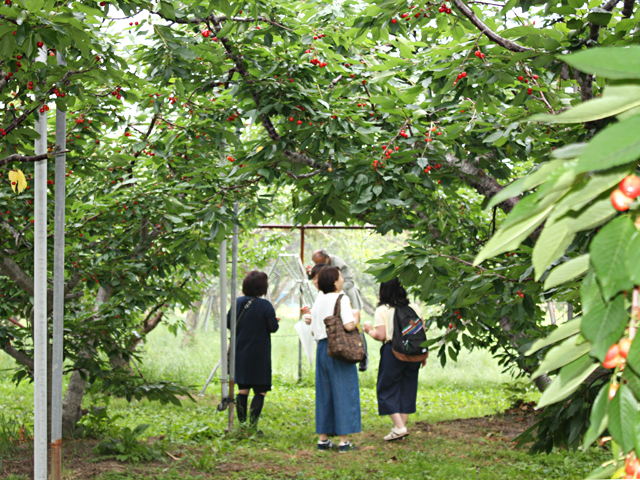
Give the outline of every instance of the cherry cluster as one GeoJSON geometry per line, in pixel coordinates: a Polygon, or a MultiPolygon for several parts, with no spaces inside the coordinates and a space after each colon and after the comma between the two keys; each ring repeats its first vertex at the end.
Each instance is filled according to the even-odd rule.
{"type": "Polygon", "coordinates": [[[53,92],[56,97],[63,97],[63,99],[66,95],[66,93],[65,92],[61,92],[59,89],[55,88],[54,88],[53,92]]]}
{"type": "Polygon", "coordinates": [[[613,191],[610,196],[611,201],[614,208],[619,211],[624,211],[628,210],[630,205],[634,199],[640,196],[640,178],[634,175],[629,175],[622,180],[619,185],[619,188],[613,191]]]}
{"type": "Polygon", "coordinates": [[[640,462],[637,457],[635,452],[631,451],[627,456],[625,460],[625,472],[627,475],[626,479],[635,479],[640,478],[640,462]]]}
{"type": "Polygon", "coordinates": [[[449,7],[448,8],[444,2],[440,7],[439,10],[439,12],[449,14],[453,13],[452,12],[452,11],[449,7]]]}
{"type": "MultiPolygon", "coordinates": [[[[629,351],[630,351],[632,340],[628,338],[622,338],[619,342],[612,345],[609,349],[602,364],[603,367],[607,369],[613,369],[618,368],[619,371],[623,371],[625,367],[629,351]]],[[[610,401],[614,397],[619,387],[619,383],[615,382],[615,376],[610,385],[609,396],[610,401]]]]}
{"type": "MultiPolygon", "coordinates": [[[[382,162],[383,161],[375,160],[373,162],[373,167],[374,171],[377,171],[378,168],[385,168],[382,162]]],[[[387,156],[387,160],[389,157],[390,156],[387,156]]]]}
{"type": "Polygon", "coordinates": [[[111,95],[116,97],[117,99],[121,99],[121,92],[120,94],[121,87],[119,86],[117,86],[115,90],[111,92],[111,95]]]}
{"type": "Polygon", "coordinates": [[[475,52],[475,56],[479,58],[479,59],[483,59],[485,58],[485,54],[478,50],[475,52]]]}
{"type": "Polygon", "coordinates": [[[442,165],[438,163],[439,164],[435,164],[432,168],[431,166],[427,166],[424,170],[425,173],[430,173],[432,169],[436,170],[440,168],[441,168],[442,165]]]}
{"type": "Polygon", "coordinates": [[[46,105],[44,105],[39,109],[40,113],[45,113],[45,112],[50,110],[50,108],[46,105]]]}
{"type": "MultiPolygon", "coordinates": [[[[130,22],[129,25],[132,26],[134,25],[134,22],[130,22]]],[[[136,26],[140,23],[136,21],[135,24],[136,26]]]]}
{"type": "Polygon", "coordinates": [[[457,77],[453,84],[456,85],[458,81],[462,79],[467,77],[467,75],[466,71],[463,72],[457,75],[457,77]]]}

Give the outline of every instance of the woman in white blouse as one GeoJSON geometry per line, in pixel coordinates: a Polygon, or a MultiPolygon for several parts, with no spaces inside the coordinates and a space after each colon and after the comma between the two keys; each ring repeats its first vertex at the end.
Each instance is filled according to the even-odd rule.
{"type": "Polygon", "coordinates": [[[345,330],[352,331],[357,328],[358,321],[354,316],[349,299],[342,291],[344,280],[338,268],[327,266],[321,270],[318,276],[318,287],[325,295],[319,295],[311,310],[312,319],[311,324],[317,345],[316,360],[316,432],[319,436],[317,450],[329,450],[335,448],[335,444],[328,439],[328,434],[335,433],[341,438],[338,447],[339,453],[345,453],[355,449],[355,445],[348,441],[348,435],[361,432],[361,417],[357,366],[331,358],[327,352],[327,336],[324,318],[333,315],[336,302],[340,301],[340,314],[345,330]]]}

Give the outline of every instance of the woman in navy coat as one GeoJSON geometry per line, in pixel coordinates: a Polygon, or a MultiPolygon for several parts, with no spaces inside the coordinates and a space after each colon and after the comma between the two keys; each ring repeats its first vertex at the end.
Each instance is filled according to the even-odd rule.
{"type": "MultiPolygon", "coordinates": [[[[242,289],[244,296],[237,298],[236,303],[237,317],[239,321],[236,326],[235,373],[235,381],[239,388],[239,392],[236,398],[238,419],[242,423],[246,423],[248,398],[251,388],[255,392],[250,407],[250,421],[253,426],[257,423],[263,407],[266,394],[271,390],[272,371],[271,364],[271,342],[270,335],[278,330],[279,326],[275,311],[270,302],[262,298],[267,292],[268,286],[268,278],[264,272],[252,271],[244,279],[242,289]]],[[[230,329],[231,310],[227,317],[227,324],[230,329]]]]}

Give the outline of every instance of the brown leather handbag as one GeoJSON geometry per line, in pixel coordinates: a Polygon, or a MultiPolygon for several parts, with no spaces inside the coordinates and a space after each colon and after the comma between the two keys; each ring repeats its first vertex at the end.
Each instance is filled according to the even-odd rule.
{"type": "Polygon", "coordinates": [[[333,315],[325,318],[324,321],[326,328],[328,344],[328,355],[332,358],[346,363],[353,364],[361,362],[365,356],[365,352],[362,340],[357,329],[350,332],[346,331],[340,316],[341,311],[340,304],[343,293],[337,299],[333,315]]]}

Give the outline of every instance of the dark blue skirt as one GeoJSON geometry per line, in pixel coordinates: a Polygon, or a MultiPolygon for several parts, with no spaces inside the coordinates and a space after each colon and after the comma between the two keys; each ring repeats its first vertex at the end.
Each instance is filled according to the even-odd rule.
{"type": "Polygon", "coordinates": [[[418,386],[418,378],[421,362],[406,362],[398,360],[393,353],[390,341],[381,347],[380,354],[380,360],[377,384],[377,394],[379,411],[379,415],[388,415],[396,413],[412,414],[416,412],[416,401],[418,386]]]}
{"type": "Polygon", "coordinates": [[[316,403],[315,407],[316,429],[316,434],[331,434],[344,435],[361,432],[361,414],[359,392],[358,372],[356,364],[349,364],[329,357],[327,350],[328,341],[325,339],[318,342],[316,354],[316,403]]]}

